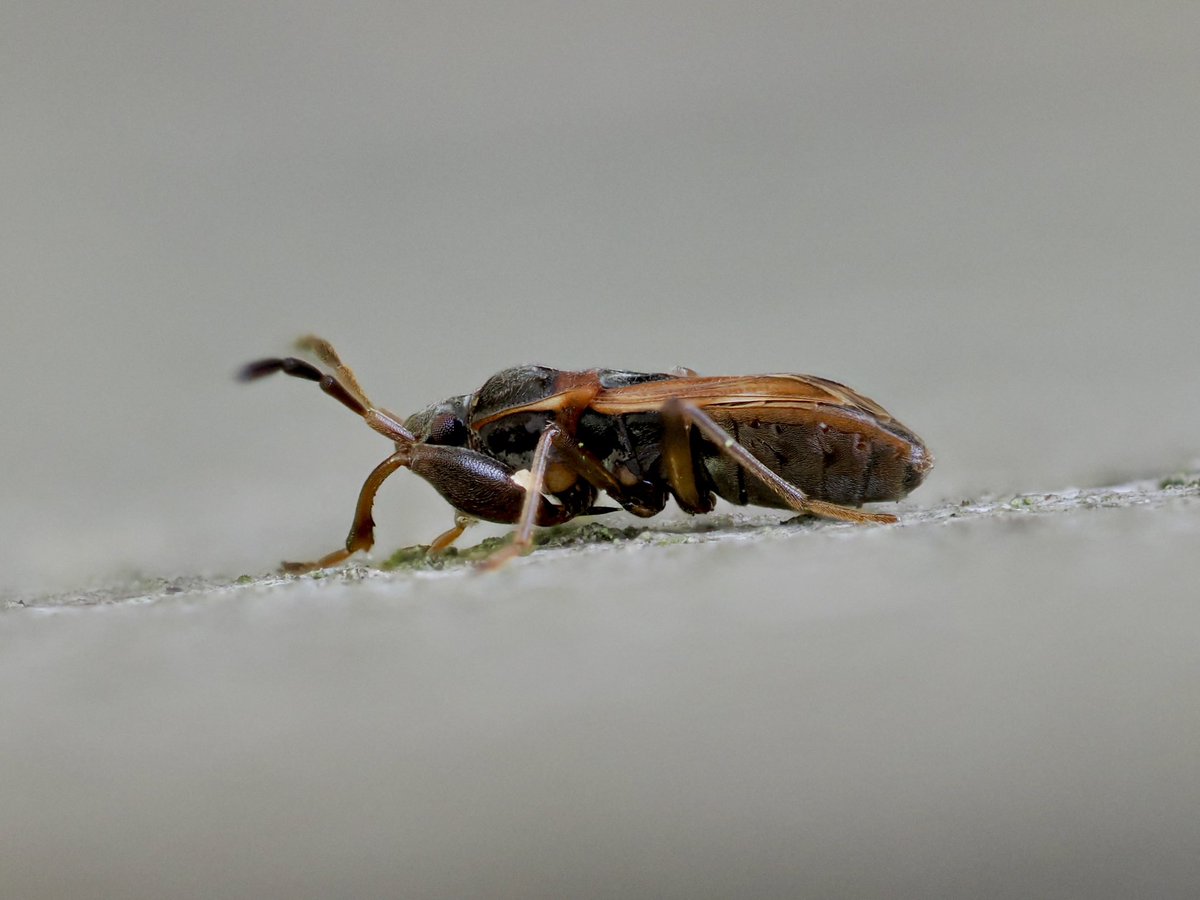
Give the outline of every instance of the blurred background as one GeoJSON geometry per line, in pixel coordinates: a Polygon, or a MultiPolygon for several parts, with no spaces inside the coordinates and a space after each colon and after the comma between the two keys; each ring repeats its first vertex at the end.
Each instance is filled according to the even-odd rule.
{"type": "MultiPolygon", "coordinates": [[[[338,544],[361,480],[388,447],[341,409],[302,383],[235,384],[241,362],[287,350],[297,335],[316,331],[336,343],[375,399],[402,413],[475,387],[496,369],[521,361],[658,370],[684,364],[705,373],[812,372],[844,381],[880,401],[930,442],[939,466],[918,497],[927,502],[978,492],[1081,486],[1180,466],[1200,447],[1195,339],[1200,323],[1200,55],[1194,51],[1200,11],[1194,4],[728,3],[124,3],[8,2],[3,15],[1,289],[6,344],[0,540],[8,585],[72,584],[121,566],[149,572],[237,571],[338,544]]],[[[427,539],[447,524],[439,498],[401,477],[381,495],[381,538],[398,545],[427,539]]]]}
{"type": "MultiPolygon", "coordinates": [[[[8,0],[0,10],[0,367],[0,590],[27,596],[151,576],[236,576],[333,550],[345,536],[359,484],[389,446],[312,386],[288,379],[238,385],[235,371],[313,331],[333,341],[376,401],[404,415],[518,362],[718,373],[807,372],[842,380],[880,402],[926,439],[939,463],[912,505],[1157,477],[1184,467],[1199,454],[1200,6],[1194,3],[297,2],[107,3],[8,0]]],[[[1195,504],[1165,510],[845,533],[517,564],[489,579],[331,580],[48,616],[14,609],[0,622],[2,881],[12,896],[347,896],[792,896],[1195,895],[1197,867],[1195,504]]],[[[379,495],[379,551],[431,539],[451,518],[431,488],[401,473],[379,495]]]]}

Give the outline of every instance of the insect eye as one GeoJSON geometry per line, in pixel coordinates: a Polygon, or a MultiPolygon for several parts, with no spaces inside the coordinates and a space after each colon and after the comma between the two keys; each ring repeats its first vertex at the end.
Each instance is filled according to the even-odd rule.
{"type": "Polygon", "coordinates": [[[457,417],[451,414],[444,414],[436,417],[430,424],[429,435],[425,442],[430,444],[458,446],[466,444],[468,432],[465,423],[457,417]]]}

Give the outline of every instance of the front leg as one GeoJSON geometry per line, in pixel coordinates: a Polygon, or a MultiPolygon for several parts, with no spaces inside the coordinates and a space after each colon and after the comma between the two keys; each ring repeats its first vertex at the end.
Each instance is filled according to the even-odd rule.
{"type": "Polygon", "coordinates": [[[282,571],[294,574],[335,566],[343,562],[355,552],[369,550],[374,544],[374,522],[372,512],[375,497],[381,485],[390,475],[410,463],[410,450],[406,445],[380,463],[369,475],[361,488],[352,525],[343,547],[311,562],[283,562],[282,571]]]}
{"type": "MultiPolygon", "coordinates": [[[[515,471],[500,462],[468,449],[417,443],[403,446],[372,470],[361,489],[352,525],[343,547],[311,562],[284,562],[283,572],[298,573],[339,565],[356,552],[369,550],[374,542],[373,502],[382,483],[399,468],[408,467],[431,484],[458,511],[455,528],[436,539],[430,552],[439,552],[452,543],[472,519],[482,519],[507,524],[517,521],[526,497],[525,489],[514,479],[515,471]]],[[[555,524],[564,520],[561,509],[543,501],[537,509],[540,524],[555,524]]]]}
{"type": "Polygon", "coordinates": [[[428,482],[461,514],[469,518],[505,524],[519,523],[526,505],[532,505],[532,515],[538,525],[558,524],[573,517],[579,510],[552,504],[539,492],[530,497],[516,470],[493,458],[467,448],[440,445],[418,444],[413,448],[410,469],[428,482]]]}

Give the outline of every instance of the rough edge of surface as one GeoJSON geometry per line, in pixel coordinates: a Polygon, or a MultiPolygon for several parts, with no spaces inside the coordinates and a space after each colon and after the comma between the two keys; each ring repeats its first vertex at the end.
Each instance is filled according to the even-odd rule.
{"type": "MultiPolygon", "coordinates": [[[[400,549],[378,564],[360,563],[299,575],[243,575],[233,578],[178,577],[173,579],[136,577],[121,585],[42,595],[0,597],[0,609],[55,611],[84,607],[149,604],[170,598],[266,588],[302,580],[334,580],[352,582],[378,578],[397,580],[434,577],[459,577],[474,572],[474,564],[508,540],[503,537],[486,539],[475,546],[434,557],[427,556],[423,545],[400,549]]],[[[540,530],[533,553],[512,565],[617,547],[648,548],[667,545],[745,540],[768,536],[785,537],[803,532],[847,534],[864,531],[862,526],[801,516],[782,521],[764,516],[716,514],[647,527],[631,526],[615,529],[595,520],[540,530]]],[[[1085,511],[1100,508],[1158,507],[1200,497],[1200,471],[1195,469],[1167,476],[1104,487],[1003,495],[900,510],[898,527],[931,526],[1008,516],[1035,516],[1085,511]]]]}

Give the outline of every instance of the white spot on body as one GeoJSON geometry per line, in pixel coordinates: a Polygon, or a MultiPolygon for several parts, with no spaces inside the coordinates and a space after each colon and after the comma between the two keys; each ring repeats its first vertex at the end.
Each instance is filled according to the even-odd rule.
{"type": "MultiPolygon", "coordinates": [[[[526,491],[530,491],[531,481],[531,470],[527,469],[521,469],[510,475],[510,480],[526,491]]],[[[561,500],[553,495],[543,492],[541,496],[553,505],[561,505],[561,500]]]]}

